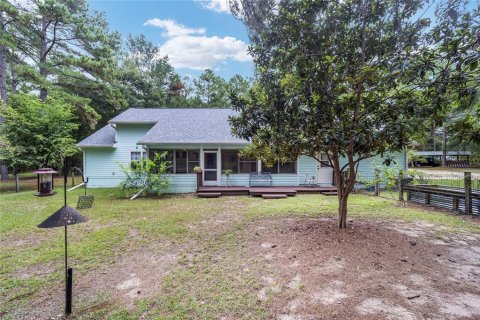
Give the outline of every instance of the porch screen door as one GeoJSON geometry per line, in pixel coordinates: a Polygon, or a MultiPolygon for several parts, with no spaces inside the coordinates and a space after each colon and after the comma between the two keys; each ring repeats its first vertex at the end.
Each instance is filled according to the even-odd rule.
{"type": "Polygon", "coordinates": [[[217,155],[217,151],[204,151],[204,162],[203,179],[204,183],[202,183],[206,186],[211,185],[218,185],[217,177],[218,169],[217,155]]]}

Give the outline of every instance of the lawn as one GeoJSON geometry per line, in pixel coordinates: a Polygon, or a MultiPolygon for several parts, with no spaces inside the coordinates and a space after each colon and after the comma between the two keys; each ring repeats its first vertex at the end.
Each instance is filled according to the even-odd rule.
{"type": "MultiPolygon", "coordinates": [[[[94,208],[82,211],[91,221],[69,228],[70,262],[74,269],[74,319],[233,319],[360,318],[364,317],[400,319],[423,317],[425,313],[434,318],[480,317],[480,281],[480,225],[477,220],[398,204],[392,200],[364,195],[353,195],[350,203],[349,228],[340,231],[336,227],[336,198],[317,195],[304,195],[278,200],[267,200],[243,196],[201,200],[192,195],[167,196],[160,199],[125,200],[117,189],[96,189],[88,191],[95,195],[94,208]]],[[[32,191],[17,193],[0,193],[0,319],[41,319],[55,317],[63,312],[63,229],[37,229],[37,225],[62,205],[61,188],[57,196],[43,198],[34,197],[32,191]]],[[[69,192],[69,203],[72,207],[83,190],[69,192]]]]}

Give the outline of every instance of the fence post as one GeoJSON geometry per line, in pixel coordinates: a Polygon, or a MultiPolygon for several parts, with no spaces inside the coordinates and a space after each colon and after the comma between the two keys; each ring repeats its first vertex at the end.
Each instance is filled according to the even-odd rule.
{"type": "Polygon", "coordinates": [[[17,171],[15,174],[15,186],[17,194],[19,191],[20,193],[19,177],[19,175],[17,171]]]}
{"type": "Polygon", "coordinates": [[[401,202],[405,201],[404,200],[403,187],[403,171],[399,171],[398,182],[398,188],[399,196],[398,200],[401,202]]]}
{"type": "Polygon", "coordinates": [[[380,190],[380,173],[378,168],[376,168],[375,171],[374,175],[375,179],[375,183],[374,188],[375,188],[374,193],[375,196],[379,196],[380,190]]]}
{"type": "Polygon", "coordinates": [[[465,214],[469,215],[472,214],[472,193],[471,176],[471,172],[464,172],[464,179],[465,199],[465,214]]]}

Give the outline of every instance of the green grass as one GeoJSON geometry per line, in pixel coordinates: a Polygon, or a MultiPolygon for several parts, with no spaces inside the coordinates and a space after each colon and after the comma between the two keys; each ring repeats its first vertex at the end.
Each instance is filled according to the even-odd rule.
{"type": "MultiPolygon", "coordinates": [[[[115,260],[116,256],[133,252],[148,244],[155,244],[159,248],[172,242],[185,250],[178,252],[180,258],[165,277],[157,297],[137,301],[135,310],[129,311],[113,303],[108,294],[99,295],[94,301],[77,307],[82,319],[136,319],[142,317],[150,319],[218,318],[226,314],[231,318],[240,318],[246,314],[255,319],[270,318],[267,302],[258,302],[255,289],[259,286],[254,270],[243,270],[241,261],[250,261],[251,266],[257,267],[250,254],[242,248],[245,226],[259,219],[273,219],[281,217],[322,217],[337,216],[337,198],[314,195],[301,195],[278,200],[244,197],[224,197],[216,199],[200,199],[190,195],[167,196],[159,199],[140,199],[132,201],[121,198],[121,193],[114,189],[94,189],[88,191],[96,197],[93,208],[82,211],[90,220],[86,223],[69,227],[70,261],[80,275],[115,260]],[[235,214],[238,218],[222,230],[204,223],[220,213],[235,214]]],[[[24,308],[33,297],[54,286],[62,286],[63,276],[63,228],[41,229],[35,227],[62,205],[62,188],[56,196],[41,198],[35,197],[32,192],[10,193],[0,193],[0,313],[6,313],[5,319],[9,319],[8,311],[24,308]],[[41,276],[31,270],[45,270],[41,276]],[[21,275],[25,273],[30,274],[27,278],[21,275]]],[[[480,225],[455,215],[401,206],[391,199],[356,194],[351,196],[349,206],[349,217],[386,220],[421,221],[444,227],[445,232],[480,234],[480,225]]],[[[77,198],[84,190],[76,190],[68,193],[69,205],[76,207],[77,198]]]]}

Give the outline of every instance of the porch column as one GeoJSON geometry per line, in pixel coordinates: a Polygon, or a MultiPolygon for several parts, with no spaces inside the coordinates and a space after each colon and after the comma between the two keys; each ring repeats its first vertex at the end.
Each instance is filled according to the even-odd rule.
{"type": "Polygon", "coordinates": [[[217,180],[219,185],[222,185],[221,178],[222,173],[221,162],[221,146],[218,146],[217,153],[217,180]]]}
{"type": "Polygon", "coordinates": [[[261,172],[262,170],[262,164],[261,160],[257,160],[257,172],[261,172]]]}
{"type": "Polygon", "coordinates": [[[205,178],[204,175],[204,158],[203,149],[203,145],[201,145],[200,148],[200,155],[199,159],[200,163],[199,162],[200,167],[202,170],[201,174],[202,176],[202,182],[203,182],[205,178]]]}

